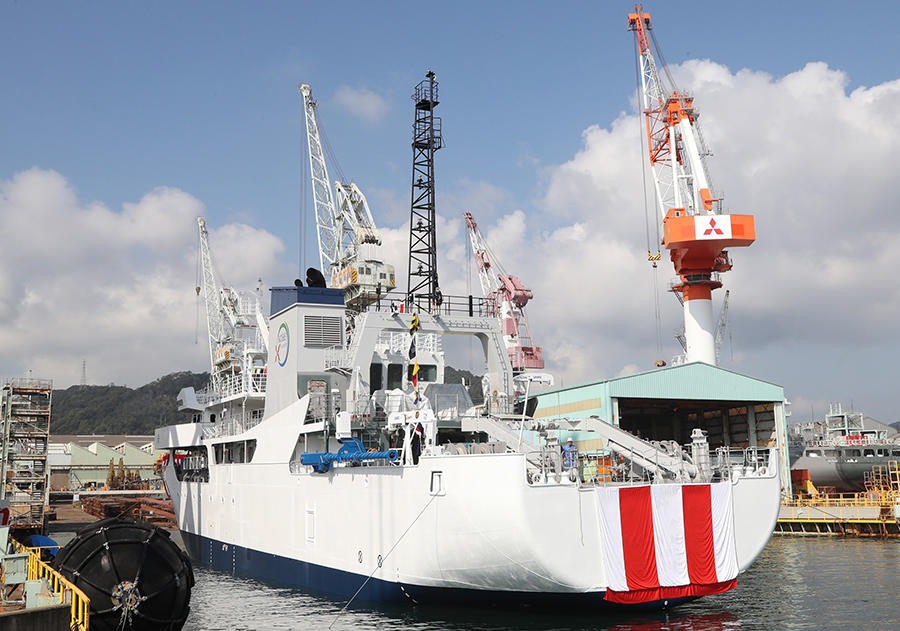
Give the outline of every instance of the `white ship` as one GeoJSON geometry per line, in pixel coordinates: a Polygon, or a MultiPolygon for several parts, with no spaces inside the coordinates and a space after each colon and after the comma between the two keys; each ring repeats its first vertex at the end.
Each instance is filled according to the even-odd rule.
{"type": "Polygon", "coordinates": [[[366,601],[453,601],[672,604],[730,589],[766,546],[778,516],[781,483],[776,448],[710,450],[702,431],[695,429],[691,445],[645,441],[597,418],[540,420],[514,411],[513,391],[531,377],[514,375],[498,322],[475,302],[447,298],[434,313],[409,313],[375,304],[364,307],[348,328],[343,290],[312,287],[273,287],[265,354],[253,351],[249,342],[234,350],[233,363],[219,362],[232,376],[215,375],[209,393],[181,392],[182,408],[194,414],[193,422],[157,429],[155,447],[169,451],[163,473],[185,543],[194,561],[227,572],[366,601]],[[483,406],[474,406],[462,385],[445,383],[441,340],[445,335],[475,336],[484,352],[490,391],[483,406]],[[559,440],[571,431],[592,432],[605,443],[601,454],[581,454],[574,463],[562,460],[559,440]],[[417,390],[412,387],[412,366],[418,363],[417,390]]]}

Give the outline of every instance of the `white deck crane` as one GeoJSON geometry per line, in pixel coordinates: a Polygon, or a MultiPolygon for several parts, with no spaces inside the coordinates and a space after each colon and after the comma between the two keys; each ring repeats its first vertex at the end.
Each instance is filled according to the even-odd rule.
{"type": "MultiPolygon", "coordinates": [[[[629,30],[635,33],[640,71],[640,92],[646,126],[649,157],[664,236],[661,242],[669,251],[678,279],[670,288],[682,299],[684,318],[684,341],[687,362],[699,361],[716,365],[716,347],[711,298],[712,291],[722,286],[720,274],[732,268],[726,247],[747,247],[756,240],[753,215],[726,214],[721,208],[721,200],[714,198],[705,162],[707,152],[700,132],[692,97],[676,89],[670,75],[666,86],[659,73],[653,50],[659,51],[650,26],[650,14],[643,12],[643,6],[635,6],[635,12],[628,15],[629,30]]],[[[648,257],[655,266],[659,256],[648,252],[648,257]]]]}
{"type": "Polygon", "coordinates": [[[205,303],[208,327],[211,371],[210,382],[216,395],[225,396],[247,393],[265,393],[265,364],[268,347],[268,322],[261,309],[259,298],[255,293],[239,291],[231,287],[221,286],[217,279],[210,251],[205,217],[198,217],[201,282],[196,288],[198,295],[202,292],[205,303]]]}
{"type": "Polygon", "coordinates": [[[372,303],[395,287],[394,267],[377,258],[373,250],[383,242],[374,222],[365,196],[354,182],[335,181],[333,194],[321,140],[316,112],[317,106],[309,84],[299,84],[299,90],[303,97],[317,231],[321,270],[324,276],[330,279],[332,287],[345,289],[346,303],[362,307],[372,303]]]}
{"type": "Polygon", "coordinates": [[[517,374],[530,369],[543,369],[544,365],[541,347],[533,346],[524,311],[524,307],[533,296],[533,292],[525,287],[518,277],[506,274],[490,251],[471,213],[464,213],[483,295],[488,304],[488,307],[499,320],[503,337],[511,362],[513,370],[517,374]]]}

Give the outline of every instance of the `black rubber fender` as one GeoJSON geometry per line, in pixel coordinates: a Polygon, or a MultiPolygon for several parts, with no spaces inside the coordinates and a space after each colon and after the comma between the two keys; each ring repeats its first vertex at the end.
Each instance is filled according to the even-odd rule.
{"type": "Polygon", "coordinates": [[[74,539],[61,549],[52,566],[90,598],[90,630],[180,631],[188,615],[191,590],[194,584],[193,570],[189,558],[171,539],[167,531],[148,523],[126,518],[110,518],[92,524],[78,532],[74,539]]]}

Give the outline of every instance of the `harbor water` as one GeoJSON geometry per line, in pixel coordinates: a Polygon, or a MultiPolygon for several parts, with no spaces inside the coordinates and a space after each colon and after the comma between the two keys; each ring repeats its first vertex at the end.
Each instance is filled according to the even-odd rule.
{"type": "Polygon", "coordinates": [[[195,568],[196,581],[185,631],[330,629],[352,631],[392,628],[416,630],[476,630],[480,631],[613,629],[619,631],[674,631],[831,629],[900,630],[900,540],[811,537],[774,537],[752,568],[738,578],[738,588],[725,594],[704,598],[667,612],[614,611],[600,614],[587,611],[455,607],[447,608],[409,606],[404,608],[378,609],[355,605],[340,614],[344,601],[312,596],[300,591],[236,577],[202,568],[195,568]]]}

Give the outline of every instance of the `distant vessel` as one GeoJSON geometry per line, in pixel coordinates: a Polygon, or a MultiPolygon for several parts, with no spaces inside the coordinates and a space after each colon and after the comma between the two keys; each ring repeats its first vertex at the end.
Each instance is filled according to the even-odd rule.
{"type": "Polygon", "coordinates": [[[857,412],[845,412],[838,403],[831,406],[819,433],[808,436],[802,446],[802,453],[792,465],[792,470],[808,470],[811,481],[818,487],[831,487],[840,492],[853,492],[865,490],[866,474],[871,472],[874,465],[886,465],[892,460],[900,460],[900,433],[857,412]]]}

